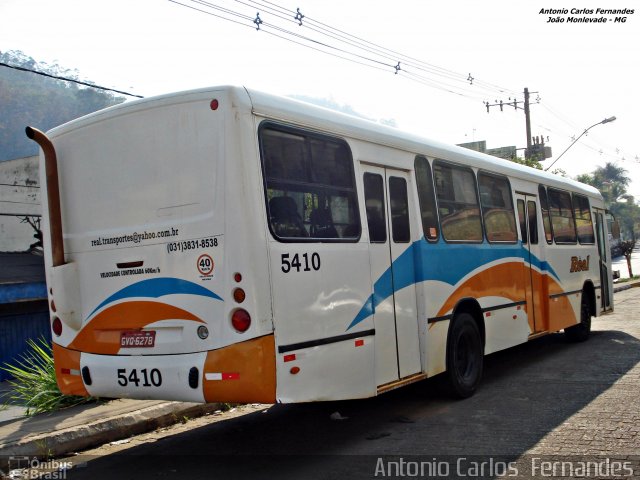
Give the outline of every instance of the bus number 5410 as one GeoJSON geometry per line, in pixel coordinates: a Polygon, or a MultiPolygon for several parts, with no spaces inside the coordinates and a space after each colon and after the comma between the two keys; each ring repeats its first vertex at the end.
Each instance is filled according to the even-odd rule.
{"type": "Polygon", "coordinates": [[[139,370],[137,369],[131,369],[129,372],[124,368],[117,369],[118,384],[123,387],[127,387],[130,383],[137,387],[141,386],[144,387],[160,387],[162,384],[162,379],[161,372],[155,368],[150,370],[144,369],[139,370]]]}
{"type": "Polygon", "coordinates": [[[297,272],[303,271],[307,272],[312,270],[317,271],[319,270],[321,265],[320,256],[317,252],[311,253],[313,254],[304,253],[300,256],[296,252],[290,260],[290,253],[281,254],[281,269],[283,273],[288,273],[294,270],[297,272]]]}

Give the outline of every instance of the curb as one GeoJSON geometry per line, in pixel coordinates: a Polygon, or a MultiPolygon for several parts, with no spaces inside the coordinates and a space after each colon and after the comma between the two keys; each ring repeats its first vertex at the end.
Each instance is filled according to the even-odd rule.
{"type": "Polygon", "coordinates": [[[167,402],[130,412],[126,414],[56,431],[29,436],[16,442],[0,446],[0,467],[5,465],[9,456],[24,456],[44,459],[90,448],[178,423],[187,418],[195,418],[220,409],[220,403],[199,404],[180,402],[167,402]]]}
{"type": "Polygon", "coordinates": [[[640,282],[636,281],[631,281],[617,287],[614,286],[613,292],[616,293],[637,287],[640,287],[640,282]]]}

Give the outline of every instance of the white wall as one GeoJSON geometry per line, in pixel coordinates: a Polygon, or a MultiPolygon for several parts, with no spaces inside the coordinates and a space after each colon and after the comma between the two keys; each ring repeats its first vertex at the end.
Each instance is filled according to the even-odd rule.
{"type": "Polygon", "coordinates": [[[40,190],[39,185],[39,157],[35,156],[0,162],[0,251],[5,252],[27,251],[30,245],[36,241],[32,235],[36,232],[28,223],[21,223],[21,219],[28,215],[37,216],[41,214],[40,190]]]}

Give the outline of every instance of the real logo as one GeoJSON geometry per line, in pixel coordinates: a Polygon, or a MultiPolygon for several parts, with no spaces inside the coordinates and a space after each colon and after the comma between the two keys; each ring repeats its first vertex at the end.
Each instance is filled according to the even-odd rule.
{"type": "Polygon", "coordinates": [[[583,271],[588,271],[589,269],[590,256],[587,256],[585,260],[578,256],[571,256],[571,262],[570,273],[573,273],[583,271]]]}

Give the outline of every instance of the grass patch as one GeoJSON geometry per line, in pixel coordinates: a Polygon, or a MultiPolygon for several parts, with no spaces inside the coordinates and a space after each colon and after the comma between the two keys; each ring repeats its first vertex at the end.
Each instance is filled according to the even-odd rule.
{"type": "Polygon", "coordinates": [[[5,364],[0,368],[11,375],[14,379],[6,381],[12,388],[0,398],[5,409],[9,403],[26,407],[25,415],[29,416],[52,411],[84,403],[96,401],[96,397],[67,396],[61,393],[56,381],[55,370],[51,345],[43,338],[36,340],[28,339],[28,349],[15,364],[5,364]]]}

